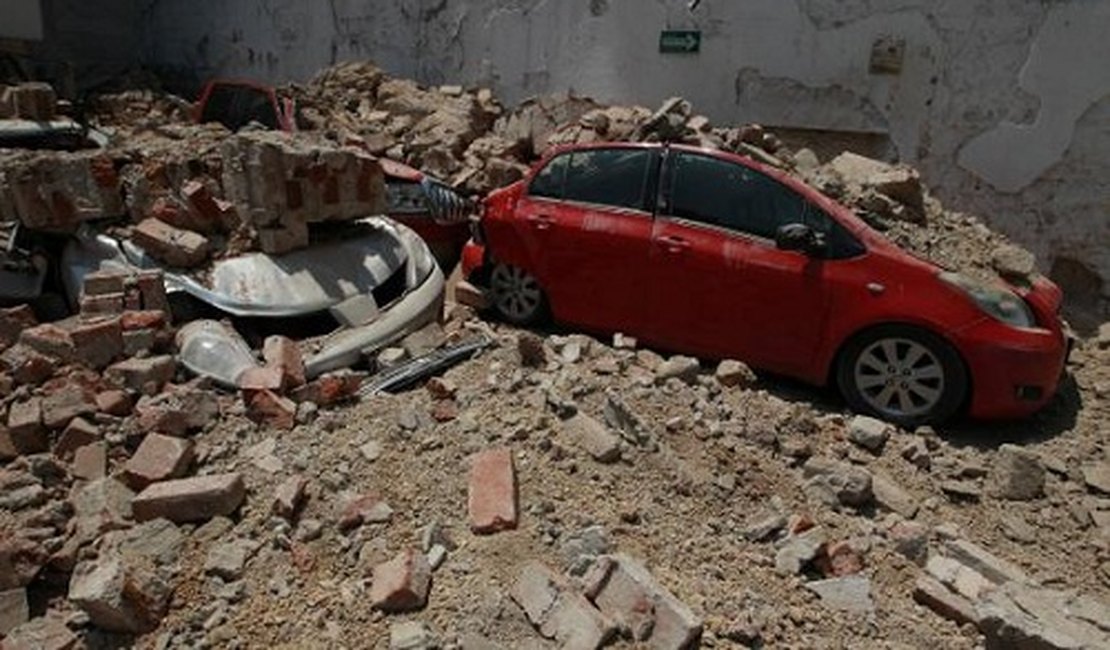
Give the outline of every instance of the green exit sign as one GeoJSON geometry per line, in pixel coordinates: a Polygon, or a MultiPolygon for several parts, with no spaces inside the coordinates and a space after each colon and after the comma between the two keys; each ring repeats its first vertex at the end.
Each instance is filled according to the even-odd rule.
{"type": "Polygon", "coordinates": [[[701,37],[701,32],[692,30],[663,30],[660,35],[659,50],[662,53],[696,53],[700,51],[701,37]]]}

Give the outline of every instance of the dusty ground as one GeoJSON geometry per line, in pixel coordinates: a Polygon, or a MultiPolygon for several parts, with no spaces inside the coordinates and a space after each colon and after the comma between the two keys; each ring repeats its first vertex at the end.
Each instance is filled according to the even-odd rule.
{"type": "Polygon", "coordinates": [[[203,558],[212,542],[193,542],[181,565],[184,580],[160,629],[140,640],[142,645],[221,647],[387,647],[390,624],[410,617],[429,623],[447,647],[481,647],[479,636],[508,648],[547,647],[507,596],[519,564],[534,558],[561,568],[565,540],[583,527],[602,525],[613,549],[642,558],[665,586],[706,618],[703,647],[731,647],[741,631],[757,628],[768,647],[977,647],[982,640],[972,627],[960,628],[912,601],[911,592],[918,567],[892,549],[881,531],[894,515],[871,509],[839,512],[806,502],[793,453],[801,446],[816,456],[845,457],[872,470],[880,467],[920,501],[922,524],[954,526],[959,534],[1022,566],[1043,581],[1110,599],[1106,539],[1074,516],[1075,505],[1089,499],[1075,473],[1081,463],[1107,456],[1107,404],[1090,387],[1109,378],[1105,352],[1081,349],[1070,369],[1075,378],[1049,410],[1031,421],[1001,425],[959,423],[935,434],[898,432],[876,457],[844,440],[844,408],[826,393],[765,377],[753,388],[720,388],[709,372],[692,386],[673,379],[660,386],[650,385],[652,355],[614,350],[595,340],[581,360],[565,364],[552,348],[546,369],[521,368],[512,328],[497,327],[501,347],[449,371],[445,377],[457,387],[458,418],[439,424],[431,419],[432,397],[423,388],[319,413],[313,423],[285,432],[260,429],[233,414],[197,439],[208,453],[204,471],[244,471],[251,496],[232,529],[221,538],[253,538],[259,545],[229,603],[227,584],[203,574],[203,558]],[[806,514],[830,530],[830,539],[847,539],[862,550],[876,606],[871,616],[831,611],[801,585],[804,577],[780,577],[773,568],[773,544],[747,542],[742,534],[748,524],[776,508],[787,514],[806,514]],[[386,617],[366,607],[367,570],[401,550],[420,546],[421,529],[434,521],[448,527],[459,546],[435,574],[428,608],[416,614],[386,617]],[[990,466],[996,445],[1016,440],[1066,472],[1049,472],[1046,498],[1028,502],[1001,501],[984,494],[980,502],[951,502],[936,486],[944,478],[990,466]],[[516,457],[522,514],[519,529],[486,537],[471,535],[466,526],[467,457],[494,444],[510,446],[516,457]],[[647,426],[658,450],[626,445],[619,463],[603,466],[566,442],[550,402],[570,402],[601,419],[606,391],[615,391],[647,426]],[[295,471],[310,477],[310,500],[292,534],[269,516],[270,493],[281,480],[295,471]],[[346,493],[378,492],[394,510],[393,521],[342,534],[335,524],[346,493]],[[911,465],[898,451],[913,438],[923,438],[933,462],[928,472],[911,465]],[[250,450],[271,440],[282,469],[271,472],[255,466],[250,450]],[[323,524],[319,539],[300,542],[306,522],[323,524]],[[369,461],[359,449],[370,441],[380,444],[381,456],[369,461]],[[1017,539],[1011,528],[1032,528],[1031,539],[1017,539]],[[617,361],[618,372],[603,375],[608,359],[617,361]]]}

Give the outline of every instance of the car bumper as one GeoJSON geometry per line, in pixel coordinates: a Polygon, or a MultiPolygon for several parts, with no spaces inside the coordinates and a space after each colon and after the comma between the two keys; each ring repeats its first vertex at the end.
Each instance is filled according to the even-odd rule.
{"type": "Polygon", "coordinates": [[[972,417],[986,419],[1000,419],[1027,416],[1044,407],[1055,395],[1063,372],[1070,345],[1062,324],[1056,324],[1050,329],[1018,329],[993,320],[984,320],[962,331],[955,338],[971,373],[972,395],[969,411],[972,417]]]}

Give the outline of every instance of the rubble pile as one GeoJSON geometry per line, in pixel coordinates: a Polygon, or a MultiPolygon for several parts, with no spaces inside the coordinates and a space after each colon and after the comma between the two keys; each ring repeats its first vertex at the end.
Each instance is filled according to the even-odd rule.
{"type": "Polygon", "coordinates": [[[15,119],[41,122],[53,119],[56,115],[57,98],[53,88],[49,84],[38,82],[32,82],[9,86],[0,84],[0,119],[15,119]]]}
{"type": "Polygon", "coordinates": [[[245,132],[233,135],[218,125],[171,125],[138,134],[106,150],[75,153],[0,151],[0,222],[16,222],[38,231],[70,233],[85,221],[109,220],[155,258],[173,267],[195,268],[209,260],[257,249],[272,255],[307,247],[310,224],[347,220],[385,212],[384,176],[377,160],[359,149],[337,147],[332,142],[310,135],[293,136],[272,132],[245,132]]]}
{"type": "MultiPolygon", "coordinates": [[[[402,394],[359,397],[367,374],[345,370],[308,379],[298,343],[284,335],[260,337],[254,364],[223,390],[184,372],[179,344],[186,329],[233,326],[230,321],[175,322],[161,272],[126,273],[88,272],[76,315],[41,323],[27,305],[0,309],[0,643],[6,647],[249,647],[269,645],[415,648],[790,647],[1098,648],[1110,643],[1110,325],[1074,350],[1061,397],[1029,421],[906,430],[845,411],[821,393],[757,374],[740,362],[662,356],[622,334],[607,342],[579,334],[526,332],[480,320],[468,309],[449,303],[442,320],[377,353],[370,366],[386,370],[476,333],[497,345],[402,394]]],[[[368,150],[440,170],[457,185],[476,191],[509,182],[549,145],[605,139],[656,139],[727,148],[793,171],[847,202],[899,243],[939,261],[1015,277],[1032,271],[1031,259],[970,217],[942,210],[912,169],[845,154],[823,164],[804,150],[791,153],[760,127],[715,128],[679,99],[657,110],[605,106],[577,97],[535,99],[507,112],[489,94],[390,79],[368,64],[343,64],[297,89],[310,134],[288,135],[173,123],[183,114],[143,94],[118,99],[127,115],[111,148],[87,154],[0,153],[0,216],[43,230],[70,232],[79,222],[105,220],[170,266],[195,267],[238,250],[278,252],[304,245],[304,229],[381,209],[381,171],[368,150]]]]}

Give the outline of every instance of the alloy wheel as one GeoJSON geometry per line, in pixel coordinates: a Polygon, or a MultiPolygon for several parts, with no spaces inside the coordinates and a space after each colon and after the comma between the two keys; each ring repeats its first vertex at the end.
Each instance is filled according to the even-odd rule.
{"type": "Polygon", "coordinates": [[[945,376],[944,367],[936,355],[922,343],[905,338],[885,338],[875,341],[863,349],[857,358],[853,370],[853,379],[860,396],[870,407],[883,416],[894,418],[916,417],[930,413],[942,401],[945,390],[945,376]]]}
{"type": "Polygon", "coordinates": [[[516,323],[526,323],[537,318],[543,306],[543,292],[535,277],[520,268],[499,263],[493,270],[490,281],[495,307],[505,318],[516,323]]]}

